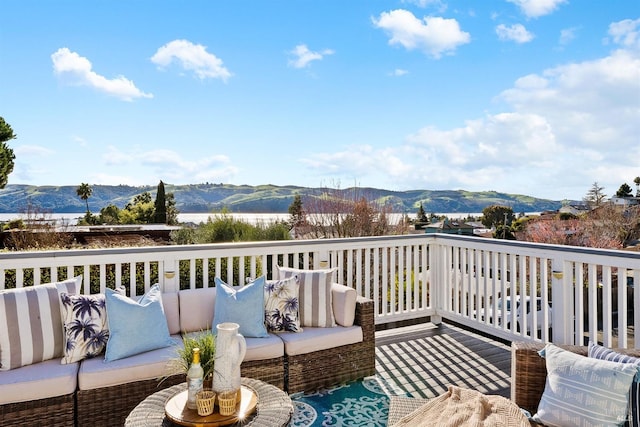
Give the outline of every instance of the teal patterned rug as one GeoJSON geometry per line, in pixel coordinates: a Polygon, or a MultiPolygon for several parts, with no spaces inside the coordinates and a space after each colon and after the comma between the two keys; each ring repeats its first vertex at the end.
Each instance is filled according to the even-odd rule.
{"type": "Polygon", "coordinates": [[[387,424],[390,393],[374,376],[358,381],[352,382],[330,389],[324,389],[314,393],[293,395],[292,398],[295,410],[290,427],[343,426],[360,426],[385,427],[387,424]]]}

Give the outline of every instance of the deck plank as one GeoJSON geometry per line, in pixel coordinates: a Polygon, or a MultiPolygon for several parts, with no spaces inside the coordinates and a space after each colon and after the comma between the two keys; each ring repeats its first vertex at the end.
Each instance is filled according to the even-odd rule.
{"type": "Polygon", "coordinates": [[[431,398],[441,394],[451,385],[474,389],[486,394],[497,394],[508,398],[510,394],[511,353],[509,345],[464,329],[455,325],[443,323],[439,325],[426,323],[376,332],[376,376],[388,389],[391,394],[405,394],[412,397],[431,398]]]}

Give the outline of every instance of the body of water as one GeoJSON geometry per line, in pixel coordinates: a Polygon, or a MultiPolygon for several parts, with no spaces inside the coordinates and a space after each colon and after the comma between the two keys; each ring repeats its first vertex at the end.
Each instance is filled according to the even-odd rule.
{"type": "MultiPolygon", "coordinates": [[[[251,224],[256,224],[261,223],[268,224],[275,221],[289,220],[290,215],[287,213],[228,213],[233,217],[251,224]]],[[[180,213],[177,220],[182,223],[197,223],[206,222],[209,217],[213,220],[222,214],[210,213],[180,213]]],[[[78,219],[85,215],[84,211],[83,213],[58,213],[46,214],[44,218],[58,221],[58,222],[69,225],[75,225],[78,219]]],[[[0,213],[0,222],[5,222],[16,219],[25,219],[26,215],[18,213],[0,213]]],[[[456,219],[465,218],[470,215],[476,217],[480,217],[482,213],[439,213],[436,215],[445,215],[451,219],[456,219]]],[[[394,224],[401,220],[403,214],[394,214],[390,214],[390,222],[394,224]]],[[[415,219],[416,213],[408,213],[409,218],[415,219]]]]}

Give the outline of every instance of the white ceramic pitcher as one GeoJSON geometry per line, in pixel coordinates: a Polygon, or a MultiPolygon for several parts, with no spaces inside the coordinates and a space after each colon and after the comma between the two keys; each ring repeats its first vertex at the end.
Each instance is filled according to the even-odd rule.
{"type": "Polygon", "coordinates": [[[243,336],[238,332],[240,326],[236,323],[228,323],[222,323],[217,325],[214,372],[212,386],[213,390],[218,393],[226,391],[240,391],[241,385],[241,377],[240,366],[244,358],[246,351],[246,342],[243,336]]]}

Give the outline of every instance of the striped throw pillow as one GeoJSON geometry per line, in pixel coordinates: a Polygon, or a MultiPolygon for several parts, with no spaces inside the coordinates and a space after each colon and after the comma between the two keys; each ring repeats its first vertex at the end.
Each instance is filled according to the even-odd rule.
{"type": "Polygon", "coordinates": [[[588,356],[593,358],[606,360],[616,362],[628,363],[634,365],[638,368],[638,371],[631,386],[630,394],[629,425],[631,427],[640,427],[640,358],[634,357],[619,353],[613,350],[592,342],[590,340],[588,347],[588,356]]]}
{"type": "Polygon", "coordinates": [[[65,340],[63,330],[63,323],[61,313],[60,293],[75,294],[79,292],[82,276],[60,282],[0,291],[0,371],[5,371],[55,358],[62,357],[65,340]]]}
{"type": "Polygon", "coordinates": [[[297,276],[299,285],[299,313],[301,326],[305,327],[331,327],[336,326],[333,312],[332,297],[332,276],[337,269],[313,270],[302,270],[291,268],[276,266],[277,273],[280,280],[295,276],[297,276]]]}

